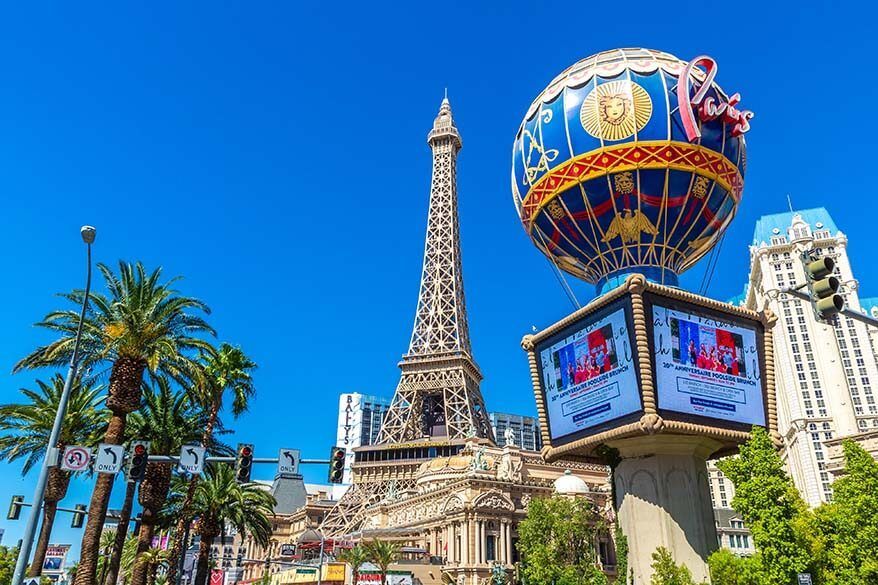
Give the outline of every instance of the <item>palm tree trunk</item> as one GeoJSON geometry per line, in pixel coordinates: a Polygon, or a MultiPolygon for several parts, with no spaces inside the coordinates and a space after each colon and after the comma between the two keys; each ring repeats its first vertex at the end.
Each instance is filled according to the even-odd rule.
{"type": "MultiPolygon", "coordinates": [[[[153,511],[145,508],[142,513],[140,531],[138,536],[137,553],[137,557],[151,548],[156,518],[153,511]]],[[[151,566],[147,566],[147,563],[135,563],[131,576],[130,585],[146,585],[151,574],[154,574],[156,567],[151,566]]]]}
{"type": "MultiPolygon", "coordinates": [[[[198,476],[193,476],[190,480],[185,498],[181,504],[179,517],[173,535],[173,539],[168,561],[167,581],[168,585],[176,585],[180,557],[183,552],[186,525],[190,522],[190,510],[197,486],[198,476]]],[[[218,416],[221,403],[216,399],[212,405],[202,438],[201,445],[208,449],[212,440],[212,435],[218,416]]]]}
{"type": "Polygon", "coordinates": [[[58,501],[52,502],[44,502],[42,523],[39,537],[32,561],[27,573],[27,577],[39,577],[41,573],[46,554],[57,509],[58,501]]]}
{"type": "Polygon", "coordinates": [[[118,578],[122,552],[127,536],[130,519],[136,487],[136,482],[129,481],[126,486],[126,492],[119,522],[117,526],[113,550],[109,559],[107,574],[104,580],[104,585],[115,585],[118,578]]]}
{"type": "MultiPolygon", "coordinates": [[[[77,572],[75,585],[93,585],[95,581],[101,534],[106,517],[107,507],[111,493],[115,476],[110,474],[98,474],[88,510],[88,518],[84,532],[81,547],[80,562],[77,572]]],[[[117,445],[122,443],[127,415],[125,412],[113,412],[104,439],[105,443],[117,445]]]]}
{"type": "Polygon", "coordinates": [[[210,570],[209,563],[209,556],[212,542],[217,535],[210,535],[202,533],[200,542],[198,559],[197,564],[197,570],[194,585],[206,585],[210,570]]]}
{"type": "Polygon", "coordinates": [[[186,527],[191,520],[189,509],[194,498],[198,477],[194,475],[189,482],[186,495],[181,505],[179,517],[175,526],[173,540],[168,563],[167,581],[168,585],[176,585],[177,573],[180,557],[183,552],[184,542],[186,527]]]}
{"type": "MultiPolygon", "coordinates": [[[[70,472],[62,470],[58,467],[52,467],[49,472],[43,503],[43,518],[39,538],[34,553],[33,559],[27,574],[28,577],[38,577],[41,573],[52,531],[58,503],[66,496],[71,476],[70,472]]],[[[63,445],[59,444],[59,449],[63,451],[63,445]]]]}

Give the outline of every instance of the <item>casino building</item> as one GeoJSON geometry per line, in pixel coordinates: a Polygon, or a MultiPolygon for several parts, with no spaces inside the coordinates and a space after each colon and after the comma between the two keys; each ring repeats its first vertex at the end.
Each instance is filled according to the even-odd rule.
{"type": "MultiPolygon", "coordinates": [[[[609,528],[594,545],[608,574],[615,572],[615,557],[611,539],[613,520],[607,466],[585,458],[546,463],[537,451],[523,449],[520,440],[533,450],[538,443],[533,436],[536,426],[533,419],[489,414],[479,387],[482,375],[472,355],[464,293],[457,205],[456,166],[462,142],[446,97],[427,137],[434,158],[423,269],[410,347],[400,363],[401,378],[372,444],[364,444],[365,426],[348,430],[360,445],[352,448],[351,485],[318,528],[334,545],[378,538],[403,544],[408,569],[425,585],[454,582],[460,585],[482,585],[498,564],[512,577],[517,561],[517,528],[533,498],[552,495],[556,481],[569,471],[583,488],[577,496],[591,498],[598,507],[606,511],[609,528]]],[[[359,419],[354,410],[344,413],[351,420],[359,419]]]]}
{"type": "Polygon", "coordinates": [[[596,460],[580,457],[546,463],[538,451],[545,433],[534,418],[487,411],[479,386],[482,376],[472,354],[464,296],[457,208],[456,164],[462,143],[446,97],[427,139],[434,155],[424,263],[411,343],[400,364],[401,378],[392,400],[350,392],[340,396],[336,444],[348,448],[347,486],[302,488],[301,478],[278,478],[269,489],[279,498],[270,546],[263,548],[246,539],[240,544],[245,552],[244,581],[255,582],[267,572],[274,584],[302,581],[281,565],[263,563],[266,558],[276,559],[284,544],[308,543],[307,551],[301,546],[292,561],[307,562],[314,551],[314,534],[325,537],[327,558],[359,541],[377,538],[401,543],[405,557],[393,569],[411,573],[422,585],[484,585],[498,565],[514,580],[518,561],[518,524],[525,518],[529,501],[557,493],[590,499],[606,518],[606,530],[595,539],[595,553],[606,574],[615,575],[616,559],[612,538],[615,520],[606,466],[596,460]]]}

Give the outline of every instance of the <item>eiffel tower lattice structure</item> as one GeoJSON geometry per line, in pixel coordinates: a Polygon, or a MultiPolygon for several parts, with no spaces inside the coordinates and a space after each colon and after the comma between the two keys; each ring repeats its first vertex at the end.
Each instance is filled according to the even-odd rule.
{"type": "Polygon", "coordinates": [[[472,356],[463,286],[456,181],[457,156],[462,146],[460,134],[454,124],[450,103],[445,97],[427,139],[434,155],[423,268],[414,326],[409,348],[400,363],[401,377],[381,428],[376,445],[356,449],[352,485],[320,526],[327,537],[351,537],[359,530],[371,506],[394,499],[414,488],[414,475],[421,463],[430,458],[460,451],[467,439],[494,443],[493,432],[479,387],[482,375],[472,356]]]}

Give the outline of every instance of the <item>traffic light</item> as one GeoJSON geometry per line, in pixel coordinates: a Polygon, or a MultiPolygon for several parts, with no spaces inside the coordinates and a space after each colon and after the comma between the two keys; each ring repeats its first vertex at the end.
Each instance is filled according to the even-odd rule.
{"type": "Polygon", "coordinates": [[[845,306],[844,298],[838,293],[840,282],[832,273],[835,267],[835,261],[830,257],[814,258],[806,252],[802,256],[812,308],[817,319],[824,321],[843,310],[845,306]]]}
{"type": "Polygon", "coordinates": [[[145,476],[148,460],[149,442],[136,441],[132,443],[131,452],[128,463],[127,478],[129,482],[134,482],[141,481],[145,476]]]}
{"type": "Polygon", "coordinates": [[[86,510],[86,506],[82,504],[76,504],[71,523],[71,528],[82,528],[84,521],[86,510]]]}
{"type": "Polygon", "coordinates": [[[250,481],[253,459],[253,444],[238,444],[235,468],[236,477],[236,481],[240,483],[245,483],[250,481]]]}
{"type": "Polygon", "coordinates": [[[331,451],[329,467],[329,482],[338,484],[343,482],[346,453],[345,448],[334,446],[331,451]]]}
{"type": "Polygon", "coordinates": [[[24,501],[24,496],[14,495],[12,498],[7,517],[8,520],[19,520],[22,506],[22,504],[24,501]]]}

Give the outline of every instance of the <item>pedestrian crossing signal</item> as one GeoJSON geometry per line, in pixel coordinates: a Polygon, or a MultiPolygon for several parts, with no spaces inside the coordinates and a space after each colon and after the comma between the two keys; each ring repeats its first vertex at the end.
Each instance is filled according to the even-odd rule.
{"type": "Polygon", "coordinates": [[[331,449],[329,476],[329,482],[337,484],[343,483],[346,452],[344,448],[335,446],[331,449]]]}

